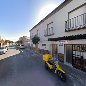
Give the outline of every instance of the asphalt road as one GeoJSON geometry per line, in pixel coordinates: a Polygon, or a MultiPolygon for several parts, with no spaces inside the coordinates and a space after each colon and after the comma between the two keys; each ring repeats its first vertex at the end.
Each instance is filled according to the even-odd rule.
{"type": "Polygon", "coordinates": [[[19,50],[12,49],[10,49],[9,52],[10,53],[12,54],[13,52],[13,57],[12,55],[7,58],[6,58],[2,60],[0,60],[0,86],[74,86],[71,79],[69,77],[66,82],[62,82],[56,75],[51,72],[47,71],[44,67],[44,64],[42,60],[42,56],[40,56],[32,51],[28,49],[26,49],[20,50],[20,53],[19,50]],[[12,51],[16,51],[17,53],[17,54],[14,52],[12,51]]]}

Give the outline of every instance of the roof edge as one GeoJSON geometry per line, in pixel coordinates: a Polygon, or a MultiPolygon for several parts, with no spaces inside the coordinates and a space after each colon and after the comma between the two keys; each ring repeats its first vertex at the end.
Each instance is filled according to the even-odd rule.
{"type": "Polygon", "coordinates": [[[37,24],[30,30],[29,29],[29,33],[31,31],[43,22],[50,17],[61,9],[73,0],[66,0],[63,2],[50,13],[37,24]]]}

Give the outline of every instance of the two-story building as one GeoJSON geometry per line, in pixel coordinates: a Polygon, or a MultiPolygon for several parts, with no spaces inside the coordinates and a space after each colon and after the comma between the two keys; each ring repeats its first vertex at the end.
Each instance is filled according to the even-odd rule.
{"type": "MultiPolygon", "coordinates": [[[[66,63],[77,68],[81,69],[86,70],[86,0],[66,0],[61,4],[54,10],[42,20],[30,30],[30,36],[31,38],[35,36],[33,35],[38,35],[40,37],[40,41],[38,45],[38,48],[46,50],[48,50],[53,54],[51,55],[56,54],[62,54],[64,57],[64,63],[66,63]]],[[[31,44],[33,45],[32,42],[31,44]]]]}
{"type": "Polygon", "coordinates": [[[19,41],[23,42],[20,44],[23,44],[25,46],[29,46],[30,44],[30,38],[26,36],[22,36],[24,37],[20,37],[19,40],[19,41]]]}

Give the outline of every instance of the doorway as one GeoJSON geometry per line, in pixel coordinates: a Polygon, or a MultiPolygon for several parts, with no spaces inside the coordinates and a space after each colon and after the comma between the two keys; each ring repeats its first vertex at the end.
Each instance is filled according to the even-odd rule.
{"type": "Polygon", "coordinates": [[[66,51],[66,62],[72,64],[72,45],[65,45],[66,51]]]}
{"type": "Polygon", "coordinates": [[[58,44],[52,44],[52,55],[53,57],[55,53],[56,56],[58,52],[57,45],[58,44]]]}

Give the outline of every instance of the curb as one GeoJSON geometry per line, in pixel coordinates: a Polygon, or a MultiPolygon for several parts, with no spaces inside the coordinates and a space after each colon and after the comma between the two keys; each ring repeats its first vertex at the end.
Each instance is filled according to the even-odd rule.
{"type": "MultiPolygon", "coordinates": [[[[85,75],[86,77],[86,73],[82,71],[72,67],[60,62],[60,64],[65,71],[66,71],[68,75],[72,80],[74,82],[75,79],[79,85],[82,86],[86,86],[86,79],[85,75]]],[[[74,86],[78,86],[76,85],[74,84],[74,86]]]]}

